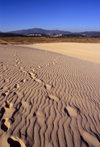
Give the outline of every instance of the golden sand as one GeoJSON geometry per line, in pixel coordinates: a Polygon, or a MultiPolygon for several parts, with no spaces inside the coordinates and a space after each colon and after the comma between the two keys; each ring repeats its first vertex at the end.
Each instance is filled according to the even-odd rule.
{"type": "Polygon", "coordinates": [[[72,44],[51,44],[39,45],[43,48],[55,52],[47,52],[49,51],[40,50],[27,47],[23,47],[10,45],[1,45],[0,48],[0,147],[10,147],[14,146],[21,147],[83,147],[91,146],[89,147],[100,147],[100,64],[96,64],[100,62],[100,49],[99,44],[72,44]],[[54,53],[56,52],[65,54],[65,55],[54,53]]]}

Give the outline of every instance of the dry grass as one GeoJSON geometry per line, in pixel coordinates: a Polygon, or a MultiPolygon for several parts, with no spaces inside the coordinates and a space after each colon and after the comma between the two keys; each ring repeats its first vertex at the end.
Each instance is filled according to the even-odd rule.
{"type": "Polygon", "coordinates": [[[16,36],[12,37],[0,37],[0,44],[30,44],[39,43],[43,43],[58,42],[75,42],[90,43],[100,43],[100,38],[95,38],[91,37],[93,38],[89,37],[72,37],[60,38],[56,38],[42,37],[25,37],[16,36]]]}

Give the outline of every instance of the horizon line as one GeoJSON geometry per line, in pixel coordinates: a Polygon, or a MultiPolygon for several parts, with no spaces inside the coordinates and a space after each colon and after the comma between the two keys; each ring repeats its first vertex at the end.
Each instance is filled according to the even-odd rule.
{"type": "Polygon", "coordinates": [[[54,28],[50,29],[52,28],[48,29],[50,28],[37,27],[29,27],[31,28],[27,27],[29,28],[21,28],[23,29],[19,28],[21,29],[16,29],[5,31],[0,30],[1,33],[7,33],[15,31],[20,31],[24,30],[37,29],[48,30],[52,30],[65,31],[73,33],[77,33],[86,32],[100,32],[100,30],[90,29],[92,30],[86,30],[88,29],[84,30],[78,31],[80,30],[74,31],[66,29],[54,28]]]}

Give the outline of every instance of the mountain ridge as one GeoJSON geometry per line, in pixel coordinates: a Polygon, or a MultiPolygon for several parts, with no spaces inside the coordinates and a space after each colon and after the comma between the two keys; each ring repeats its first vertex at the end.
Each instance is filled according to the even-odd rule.
{"type": "Polygon", "coordinates": [[[19,34],[26,35],[34,33],[47,34],[51,34],[49,35],[56,34],[68,34],[72,33],[69,31],[55,30],[51,30],[39,28],[31,28],[29,29],[25,29],[13,31],[8,32],[8,33],[12,33],[19,34]]]}
{"type": "Polygon", "coordinates": [[[23,35],[38,34],[53,35],[60,35],[58,34],[67,35],[75,35],[78,36],[76,35],[80,36],[79,35],[91,37],[93,36],[96,37],[100,37],[100,31],[90,31],[76,32],[67,31],[55,29],[55,30],[44,29],[40,28],[32,28],[28,29],[24,29],[18,30],[13,31],[5,32],[0,31],[0,34],[8,34],[19,35],[23,35]]]}

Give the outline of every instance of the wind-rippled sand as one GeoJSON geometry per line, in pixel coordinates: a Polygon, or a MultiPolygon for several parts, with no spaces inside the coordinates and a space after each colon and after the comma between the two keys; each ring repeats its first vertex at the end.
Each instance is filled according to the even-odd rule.
{"type": "Polygon", "coordinates": [[[65,147],[100,147],[100,64],[95,63],[82,60],[51,52],[24,47],[9,45],[4,46],[0,44],[0,147],[65,147]]]}

